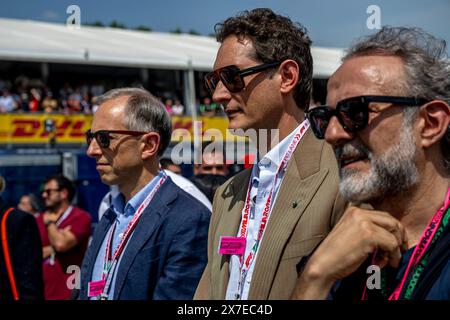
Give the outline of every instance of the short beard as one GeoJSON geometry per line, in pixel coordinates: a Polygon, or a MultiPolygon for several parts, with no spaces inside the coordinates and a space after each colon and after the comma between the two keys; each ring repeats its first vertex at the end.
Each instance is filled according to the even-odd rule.
{"type": "Polygon", "coordinates": [[[51,211],[55,212],[61,207],[61,203],[63,202],[60,201],[56,203],[54,203],[51,205],[45,205],[46,212],[47,211],[51,211]]]}
{"type": "Polygon", "coordinates": [[[57,207],[58,206],[52,205],[48,206],[45,206],[46,211],[52,211],[52,212],[56,211],[57,207]]]}
{"type": "Polygon", "coordinates": [[[417,150],[412,128],[412,121],[405,116],[403,123],[403,129],[400,135],[399,141],[390,147],[382,156],[377,158],[369,150],[356,140],[353,141],[336,150],[336,153],[341,155],[366,155],[370,162],[370,171],[367,173],[362,173],[355,169],[340,169],[340,183],[339,187],[341,195],[346,199],[357,204],[366,202],[367,203],[379,202],[385,198],[395,196],[408,191],[419,182],[419,175],[415,160],[417,150]]]}

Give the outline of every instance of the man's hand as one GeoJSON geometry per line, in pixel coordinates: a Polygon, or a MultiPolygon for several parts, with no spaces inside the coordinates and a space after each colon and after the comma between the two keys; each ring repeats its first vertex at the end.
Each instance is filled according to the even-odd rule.
{"type": "Polygon", "coordinates": [[[362,263],[367,259],[369,255],[377,250],[377,257],[375,261],[381,268],[388,264],[397,267],[401,259],[402,251],[406,250],[406,237],[405,230],[399,221],[386,212],[350,207],[344,214],[340,221],[320,245],[307,263],[294,291],[292,299],[325,299],[335,281],[346,277],[355,272],[362,263]]]}
{"type": "Polygon", "coordinates": [[[56,213],[51,212],[47,211],[43,213],[43,220],[45,225],[49,224],[50,222],[54,222],[56,223],[59,217],[60,216],[56,213]]]}
{"type": "Polygon", "coordinates": [[[50,246],[45,246],[41,249],[43,249],[43,260],[47,259],[49,257],[53,254],[54,256],[55,252],[52,246],[48,245],[50,246]]]}
{"type": "MultiPolygon", "coordinates": [[[[53,248],[56,252],[65,252],[71,249],[78,244],[78,240],[76,238],[74,234],[71,230],[71,224],[61,229],[58,228],[55,223],[49,224],[45,220],[46,218],[44,214],[44,222],[47,226],[47,232],[50,243],[53,248]]],[[[54,217],[50,215],[47,217],[48,221],[53,221],[54,217]]]]}

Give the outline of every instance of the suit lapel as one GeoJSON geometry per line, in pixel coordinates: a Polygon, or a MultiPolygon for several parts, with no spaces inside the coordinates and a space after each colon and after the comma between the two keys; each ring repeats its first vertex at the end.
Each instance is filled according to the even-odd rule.
{"type": "Polygon", "coordinates": [[[257,254],[257,257],[248,298],[251,299],[268,299],[270,290],[284,249],[291,235],[309,203],[328,173],[328,170],[323,170],[319,172],[321,151],[323,147],[323,143],[314,138],[310,129],[308,131],[296,149],[289,163],[281,185],[277,195],[276,201],[270,215],[269,221],[257,254]]]}
{"type": "Polygon", "coordinates": [[[116,214],[109,208],[104,214],[102,218],[95,228],[95,233],[92,239],[92,242],[86,255],[87,260],[85,264],[87,267],[83,273],[82,278],[85,283],[83,287],[87,289],[88,282],[91,280],[94,266],[98,253],[107,233],[110,228],[116,217],[116,214]]]}
{"type": "Polygon", "coordinates": [[[243,208],[248,187],[249,180],[251,175],[251,169],[244,172],[233,180],[225,190],[222,196],[225,200],[221,202],[222,207],[216,209],[220,212],[223,212],[219,221],[217,229],[215,233],[214,246],[216,258],[213,263],[213,274],[218,274],[218,277],[213,279],[213,282],[217,284],[213,286],[213,297],[225,297],[229,279],[229,255],[222,255],[218,254],[218,249],[220,238],[220,236],[236,236],[239,228],[243,208]]]}
{"type": "Polygon", "coordinates": [[[124,250],[122,258],[118,267],[117,276],[115,284],[114,300],[117,300],[119,296],[130,268],[136,256],[158,226],[160,218],[168,209],[167,204],[178,197],[177,189],[172,189],[173,183],[169,177],[168,179],[156,194],[148,206],[144,211],[127,245],[124,250]]]}

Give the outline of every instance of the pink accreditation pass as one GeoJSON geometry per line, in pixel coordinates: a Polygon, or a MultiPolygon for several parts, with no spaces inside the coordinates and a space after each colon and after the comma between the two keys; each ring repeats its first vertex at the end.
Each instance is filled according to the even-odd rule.
{"type": "Polygon", "coordinates": [[[106,282],[106,278],[102,280],[96,281],[92,281],[88,283],[88,297],[95,297],[101,295],[105,286],[106,282]]]}
{"type": "Polygon", "coordinates": [[[222,235],[220,239],[219,250],[219,254],[230,255],[243,255],[245,252],[246,243],[246,239],[247,238],[243,237],[223,236],[222,235]]]}

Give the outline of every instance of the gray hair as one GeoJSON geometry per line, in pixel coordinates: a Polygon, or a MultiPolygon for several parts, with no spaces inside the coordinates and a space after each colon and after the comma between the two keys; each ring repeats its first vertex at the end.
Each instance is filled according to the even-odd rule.
{"type": "Polygon", "coordinates": [[[29,197],[30,204],[32,208],[35,212],[38,212],[42,210],[42,204],[39,197],[32,193],[28,193],[30,194],[25,195],[29,197]]]}
{"type": "Polygon", "coordinates": [[[100,105],[106,101],[129,95],[125,108],[124,126],[129,130],[138,131],[149,132],[153,131],[159,133],[161,141],[158,153],[159,157],[163,154],[170,142],[172,130],[172,125],[170,116],[161,102],[149,92],[141,88],[117,88],[109,91],[97,98],[97,104],[100,105]]]}
{"type": "MultiPolygon", "coordinates": [[[[359,40],[347,52],[343,59],[344,62],[352,57],[374,55],[388,55],[400,57],[404,63],[405,77],[404,83],[400,83],[402,94],[410,96],[420,97],[432,100],[443,100],[450,106],[450,61],[447,56],[446,51],[446,42],[436,38],[423,30],[419,28],[395,27],[385,26],[375,34],[359,40]]],[[[448,172],[450,172],[450,126],[441,141],[441,149],[444,159],[444,164],[448,172]]],[[[420,111],[416,108],[405,108],[404,114],[411,113],[417,115],[420,111]]]]}

